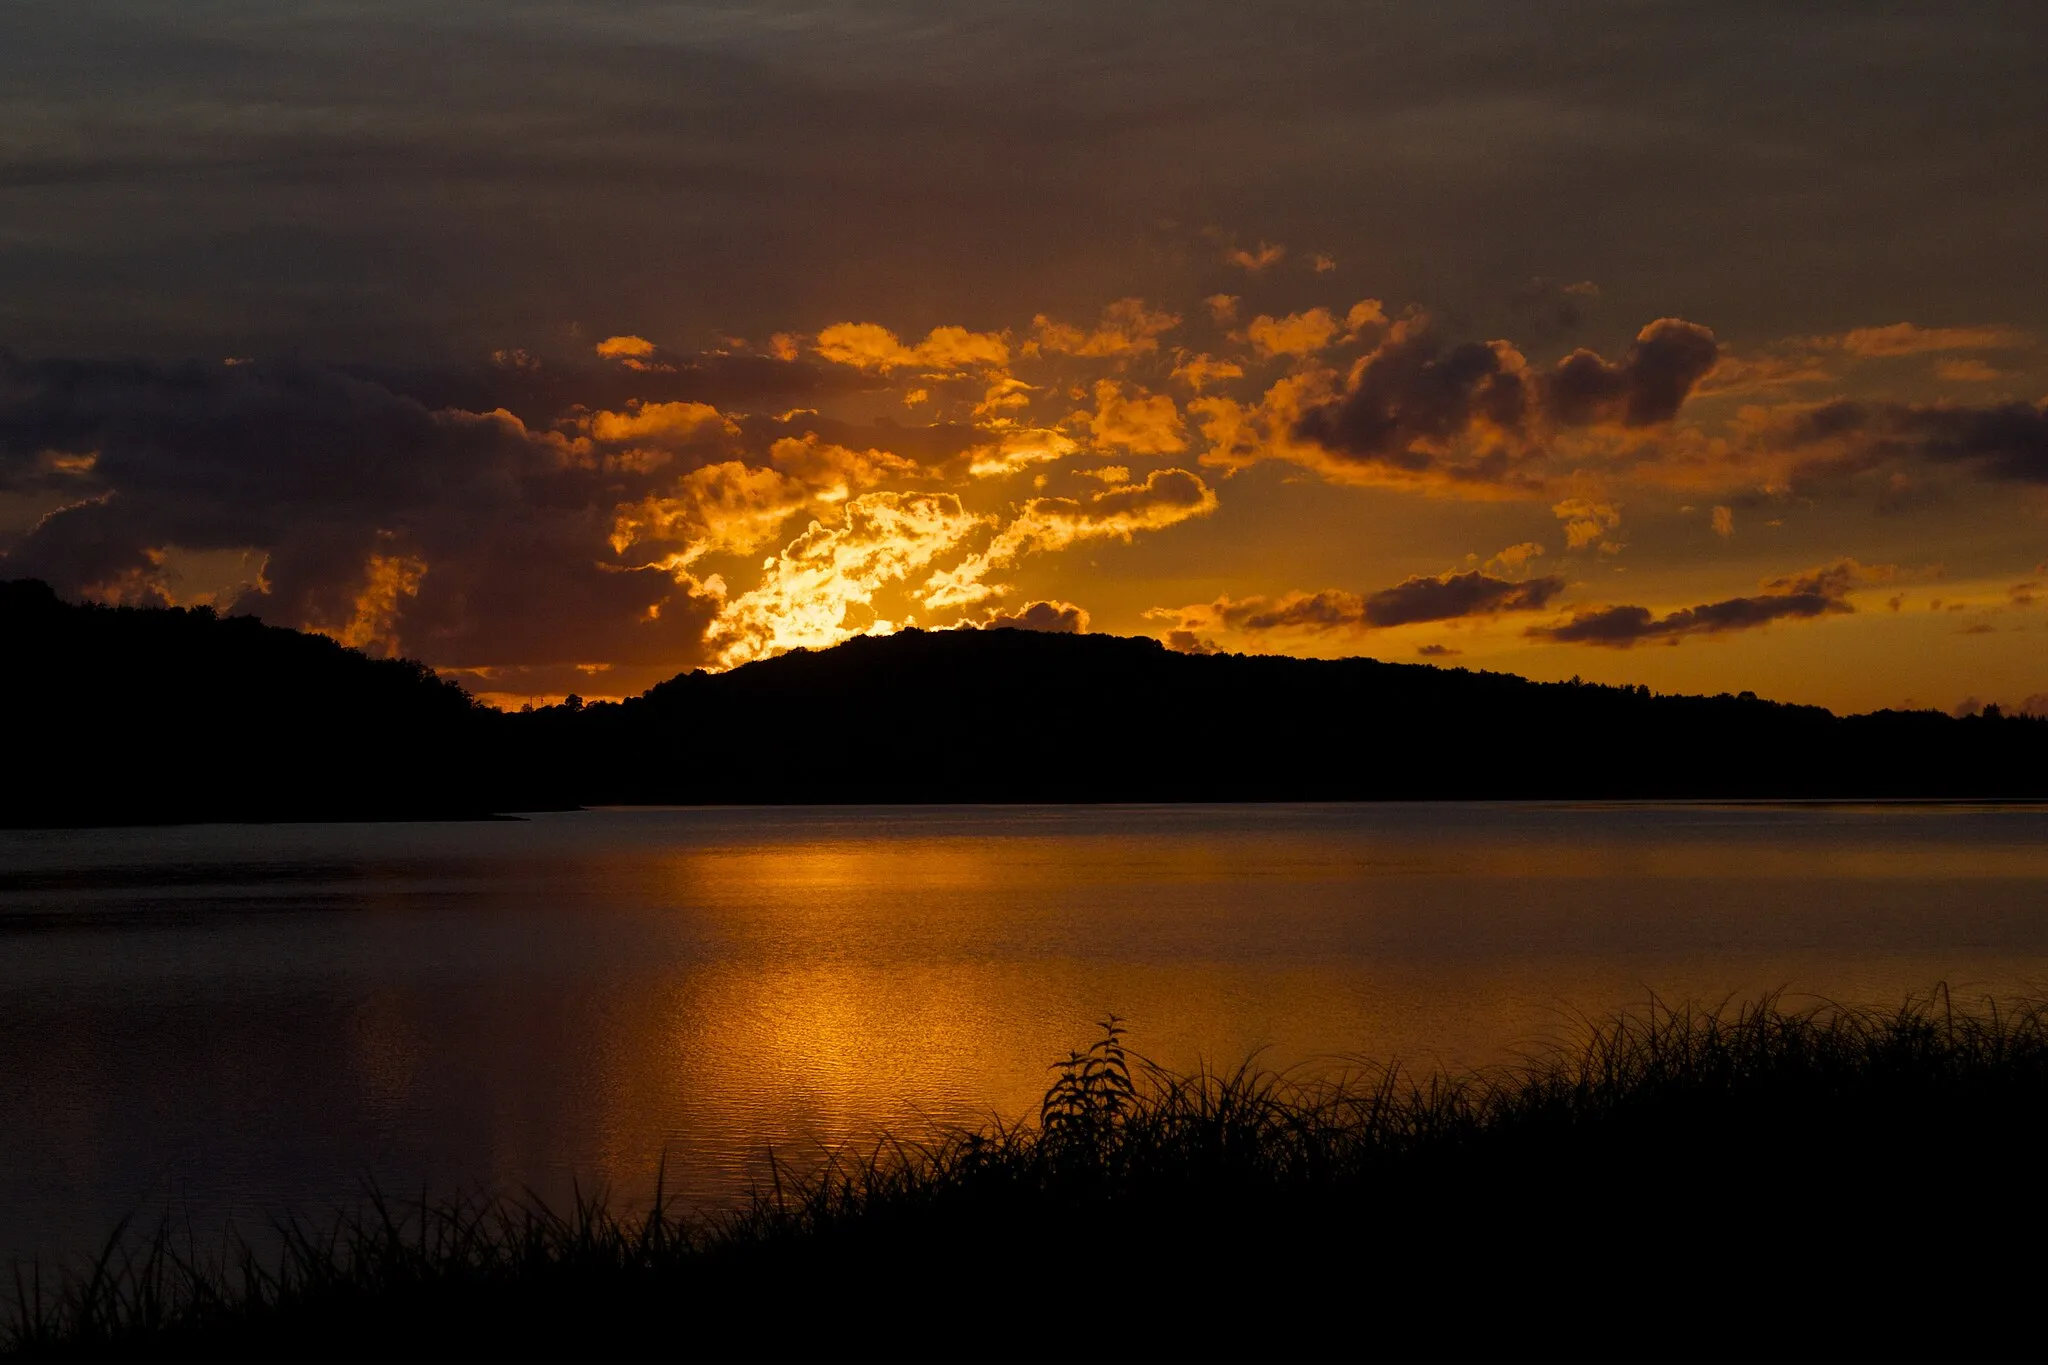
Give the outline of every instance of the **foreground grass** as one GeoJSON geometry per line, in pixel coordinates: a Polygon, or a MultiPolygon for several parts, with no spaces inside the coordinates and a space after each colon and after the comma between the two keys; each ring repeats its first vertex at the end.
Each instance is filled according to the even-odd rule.
{"type": "Polygon", "coordinates": [[[1829,1328],[1934,1318],[1987,1326],[2030,1305],[2040,1282],[2048,1121],[2048,1006],[1957,1008],[1942,991],[1894,1010],[1788,1009],[1775,1000],[1733,1011],[1653,1010],[1592,1026],[1582,1043],[1484,1074],[1414,1077],[1395,1069],[1311,1084],[1257,1069],[1172,1073],[1129,1053],[1113,1020],[1095,1046],[1062,1062],[1035,1118],[884,1142],[800,1174],[780,1166],[738,1213],[690,1218],[663,1204],[629,1217],[594,1200],[556,1211],[530,1201],[379,1202],[328,1225],[284,1224],[281,1251],[201,1256],[169,1231],[116,1239],[90,1271],[56,1281],[21,1270],[5,1350],[23,1359],[103,1355],[337,1358],[388,1350],[577,1354],[619,1345],[945,1340],[1088,1353],[1116,1338],[1144,1343],[1303,1340],[1307,1324],[1343,1321],[1385,1343],[1396,1326],[1464,1338],[1478,1330],[1578,1337],[1679,1327],[1696,1337],[1767,1319],[1829,1328]]]}

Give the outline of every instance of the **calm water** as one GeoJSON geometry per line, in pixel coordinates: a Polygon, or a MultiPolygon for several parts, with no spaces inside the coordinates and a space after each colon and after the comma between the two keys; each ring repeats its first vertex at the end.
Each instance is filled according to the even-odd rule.
{"type": "Polygon", "coordinates": [[[1104,1013],[1125,1015],[1138,1049],[1172,1064],[1262,1056],[1275,1065],[1329,1066],[1348,1056],[1470,1066],[1570,1033],[1573,1011],[1784,989],[1884,1003],[1943,979],[1972,992],[2039,993],[2048,981],[2048,810],[2037,808],[1398,805],[1297,807],[608,811],[539,816],[527,822],[0,833],[0,1254],[78,1251],[129,1211],[177,1205],[198,1224],[354,1202],[365,1178],[398,1190],[529,1186],[558,1197],[574,1179],[643,1197],[665,1155],[670,1185],[701,1201],[732,1198],[768,1146],[799,1152],[907,1123],[1029,1110],[1056,1055],[1087,1041],[1104,1013]]]}

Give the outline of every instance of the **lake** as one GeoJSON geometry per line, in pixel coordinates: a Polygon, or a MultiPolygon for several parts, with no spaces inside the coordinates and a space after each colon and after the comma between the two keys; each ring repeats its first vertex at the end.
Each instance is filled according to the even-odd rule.
{"type": "Polygon", "coordinates": [[[1138,1051],[1169,1064],[1261,1062],[1314,1073],[1368,1059],[1464,1068],[1571,1037],[1582,1015],[1663,1001],[1790,996],[1891,1004],[1946,980],[1960,996],[2041,994],[2048,979],[2048,807],[1620,804],[1314,806],[635,809],[548,814],[504,822],[0,831],[0,1257],[88,1250],[125,1214],[175,1210],[202,1230],[356,1203],[367,1180],[393,1192],[531,1188],[557,1199],[577,1184],[644,1201],[664,1163],[667,1188],[700,1205],[736,1199],[771,1148],[798,1159],[891,1128],[1031,1112],[1055,1061],[1114,1011],[1138,1051]]]}

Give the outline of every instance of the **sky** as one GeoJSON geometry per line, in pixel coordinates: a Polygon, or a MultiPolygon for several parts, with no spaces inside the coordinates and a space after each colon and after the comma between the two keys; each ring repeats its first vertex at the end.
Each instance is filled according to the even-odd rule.
{"type": "Polygon", "coordinates": [[[74,599],[215,606],[427,661],[495,704],[634,694],[671,675],[902,628],[1000,624],[1154,636],[1173,648],[1381,658],[1696,692],[1743,691],[1832,707],[2048,708],[2048,44],[2039,3],[1174,3],[691,3],[525,0],[11,0],[0,15],[0,577],[41,577],[74,599]]]}

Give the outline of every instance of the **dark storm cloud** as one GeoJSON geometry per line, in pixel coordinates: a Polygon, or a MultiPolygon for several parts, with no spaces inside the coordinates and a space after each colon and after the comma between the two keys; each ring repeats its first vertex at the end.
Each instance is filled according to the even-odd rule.
{"type": "Polygon", "coordinates": [[[1506,342],[1447,344],[1424,319],[1403,320],[1374,351],[1354,364],[1340,399],[1304,411],[1293,434],[1323,447],[1341,460],[1376,463],[1414,473],[1436,471],[1456,480],[1497,480],[1512,477],[1516,461],[1534,447],[1548,429],[1608,425],[1632,428],[1668,424],[1716,361],[1719,347],[1709,328],[1668,317],[1645,326],[1619,362],[1608,362],[1592,350],[1575,350],[1549,375],[1532,372],[1519,352],[1506,342]],[[1475,439],[1484,447],[1478,457],[1453,456],[1453,446],[1475,439]]]}
{"type": "Polygon", "coordinates": [[[1795,477],[1804,483],[1859,472],[1893,459],[1915,459],[1958,468],[1990,480],[2048,484],[2048,405],[2019,402],[1988,406],[1870,403],[1842,400],[1797,414],[1787,425],[1782,438],[1791,448],[1828,447],[1834,448],[1796,468],[1795,477]]]}
{"type": "Polygon", "coordinates": [[[1718,344],[1709,328],[1667,317],[1645,327],[1619,363],[1610,363],[1590,350],[1578,349],[1564,359],[1542,385],[1549,417],[1562,426],[1582,426],[1604,421],[1631,428],[1668,423],[1718,359],[1718,344]]]}
{"type": "Polygon", "coordinates": [[[1503,580],[1474,570],[1437,577],[1415,577],[1365,598],[1364,618],[1371,626],[1384,627],[1514,611],[1540,610],[1548,605],[1566,586],[1562,578],[1548,575],[1520,581],[1503,580]]]}
{"type": "Polygon", "coordinates": [[[1764,593],[1727,599],[1675,611],[1659,618],[1645,606],[1624,605],[1577,612],[1561,625],[1528,628],[1528,636],[1558,643],[1573,643],[1618,648],[1657,642],[1674,644],[1688,636],[1721,634],[1760,627],[1776,621],[1854,612],[1846,594],[1862,580],[1889,576],[1888,568],[1870,569],[1848,560],[1768,583],[1764,593]]]}
{"type": "Polygon", "coordinates": [[[633,570],[607,551],[612,507],[625,488],[617,475],[579,467],[562,436],[530,430],[511,417],[441,409],[333,369],[303,364],[216,366],[21,360],[0,355],[0,485],[60,487],[71,496],[10,549],[6,573],[44,577],[69,595],[95,590],[143,600],[162,596],[159,556],[168,547],[197,552],[250,549],[267,552],[267,591],[252,591],[237,605],[279,623],[337,629],[357,616],[379,562],[418,569],[390,601],[405,647],[449,663],[688,659],[698,646],[710,605],[688,595],[666,574],[633,570]]]}
{"type": "Polygon", "coordinates": [[[1476,570],[1432,576],[1417,576],[1367,596],[1330,588],[1313,593],[1293,592],[1273,601],[1259,596],[1235,601],[1226,598],[1177,610],[1161,609],[1147,614],[1176,620],[1178,628],[1170,633],[1167,641],[1172,648],[1190,652],[1202,638],[1195,632],[1222,629],[1252,634],[1289,630],[1320,632],[1374,629],[1543,609],[1565,590],[1565,581],[1555,575],[1522,580],[1500,579],[1476,570]]]}
{"type": "Polygon", "coordinates": [[[1511,350],[1474,341],[1447,345],[1426,325],[1403,326],[1353,368],[1342,399],[1304,412],[1294,434],[1324,447],[1339,457],[1381,463],[1416,472],[1434,465],[1442,449],[1482,423],[1509,437],[1520,438],[1532,397],[1511,350]]]}
{"type": "Polygon", "coordinates": [[[2015,403],[1992,408],[1925,407],[1890,410],[1889,419],[1904,437],[1916,443],[1918,453],[1936,462],[1966,464],[1993,478],[2048,484],[2048,405],[2015,403]]]}

